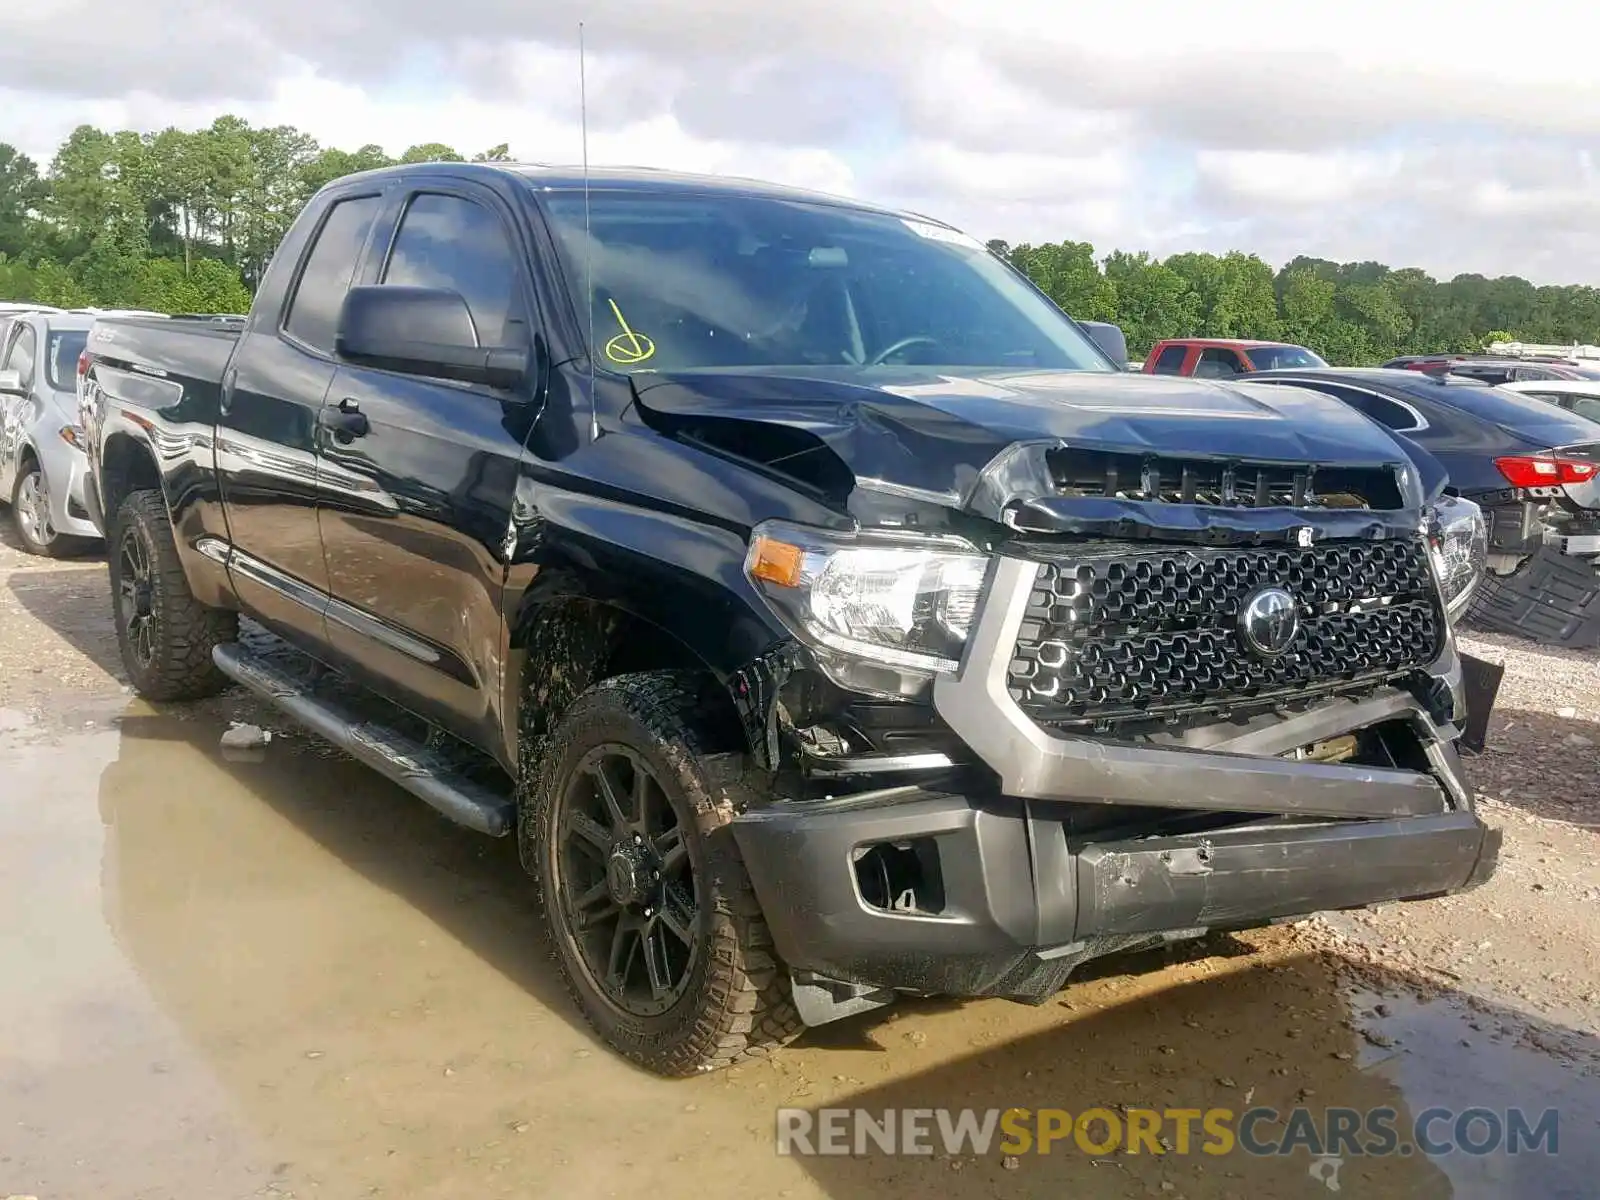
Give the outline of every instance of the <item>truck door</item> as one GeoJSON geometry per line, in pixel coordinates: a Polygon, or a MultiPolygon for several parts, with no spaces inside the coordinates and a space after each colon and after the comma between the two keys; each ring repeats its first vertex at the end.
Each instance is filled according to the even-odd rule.
{"type": "MultiPolygon", "coordinates": [[[[361,414],[352,431],[326,427],[319,433],[324,476],[319,517],[333,596],[328,612],[329,641],[345,665],[403,705],[482,745],[498,740],[505,543],[523,445],[524,399],[496,389],[346,363],[339,367],[328,395],[329,413],[361,414]]],[[[482,346],[529,346],[534,306],[525,265],[531,254],[508,207],[491,189],[434,178],[406,194],[392,240],[363,276],[377,283],[455,289],[466,301],[482,346]]]]}
{"type": "Polygon", "coordinates": [[[317,519],[319,468],[316,455],[317,418],[334,373],[333,348],[338,309],[359,266],[382,197],[374,192],[336,199],[304,247],[284,303],[265,296],[266,311],[253,316],[225,376],[216,439],[216,461],[234,553],[229,572],[243,606],[286,637],[315,649],[325,638],[323,618],[329,583],[317,519]]]}

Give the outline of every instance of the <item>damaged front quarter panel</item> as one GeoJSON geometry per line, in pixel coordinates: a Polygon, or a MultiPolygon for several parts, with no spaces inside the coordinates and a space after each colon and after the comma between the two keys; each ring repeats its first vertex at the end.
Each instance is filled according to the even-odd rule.
{"type": "Polygon", "coordinates": [[[732,673],[724,684],[738,716],[754,761],[759,769],[773,773],[780,768],[782,759],[782,710],[780,694],[795,672],[804,667],[802,651],[794,642],[785,642],[732,673]]]}

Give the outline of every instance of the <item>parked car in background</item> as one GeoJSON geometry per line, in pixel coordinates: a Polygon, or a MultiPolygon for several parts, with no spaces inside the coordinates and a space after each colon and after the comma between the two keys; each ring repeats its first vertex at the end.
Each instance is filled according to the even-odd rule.
{"type": "Polygon", "coordinates": [[[0,319],[10,316],[34,312],[60,312],[61,310],[48,305],[25,301],[0,301],[0,319]]]}
{"type": "Polygon", "coordinates": [[[1529,396],[1556,404],[1585,418],[1600,422],[1600,376],[1594,379],[1572,380],[1534,380],[1509,383],[1502,386],[1529,396]]]}
{"type": "Polygon", "coordinates": [[[1450,491],[1477,502],[1488,524],[1488,579],[1471,616],[1481,624],[1561,644],[1600,645],[1600,423],[1577,411],[1509,387],[1491,385],[1454,373],[1375,368],[1329,369],[1264,373],[1249,377],[1259,383],[1315,388],[1339,399],[1431,453],[1450,474],[1450,491]]]}
{"type": "Polygon", "coordinates": [[[83,483],[88,469],[78,422],[77,368],[94,317],[53,311],[31,311],[8,317],[0,334],[0,502],[9,503],[11,520],[24,551],[52,557],[83,551],[100,538],[85,506],[83,483]]]}
{"type": "Polygon", "coordinates": [[[1295,368],[1318,368],[1328,365],[1319,356],[1302,346],[1280,342],[1228,339],[1185,338],[1164,340],[1155,344],[1144,362],[1144,373],[1194,376],[1204,378],[1224,378],[1247,372],[1295,368]]]}
{"type": "Polygon", "coordinates": [[[1385,369],[1403,369],[1426,373],[1444,373],[1458,375],[1494,385],[1512,382],[1551,380],[1600,380],[1600,367],[1593,363],[1584,364],[1575,360],[1486,354],[1479,355],[1438,354],[1434,355],[1400,356],[1383,364],[1385,369]]]}

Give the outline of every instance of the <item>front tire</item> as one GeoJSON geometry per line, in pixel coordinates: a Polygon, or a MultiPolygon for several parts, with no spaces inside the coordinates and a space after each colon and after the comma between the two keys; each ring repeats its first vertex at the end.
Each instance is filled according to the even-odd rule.
{"type": "Polygon", "coordinates": [[[214,647],[237,639],[237,614],[201,604],[190,590],[178,554],[164,500],[158,490],[140,490],[126,496],[118,509],[108,550],[115,627],[122,660],[136,692],[150,701],[198,700],[222,692],[230,682],[212,662],[214,647]]]}
{"type": "Polygon", "coordinates": [[[709,750],[692,680],[678,673],[621,675],[596,685],[573,702],[550,739],[524,812],[533,825],[534,872],[561,972],[580,1010],[608,1046],[658,1075],[681,1077],[719,1068],[790,1041],[803,1027],[729,826],[734,811],[725,789],[707,774],[709,750]]]}

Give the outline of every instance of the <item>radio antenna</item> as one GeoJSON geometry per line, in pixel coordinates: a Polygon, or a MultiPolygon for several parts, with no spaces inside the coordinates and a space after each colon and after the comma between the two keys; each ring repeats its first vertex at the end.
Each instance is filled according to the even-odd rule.
{"type": "Polygon", "coordinates": [[[580,82],[580,125],[581,135],[585,232],[584,257],[586,306],[588,311],[589,373],[589,393],[591,440],[598,440],[600,433],[595,389],[596,355],[594,309],[596,301],[593,276],[593,246],[589,188],[589,166],[587,132],[586,75],[584,24],[580,20],[578,27],[580,82]]]}

